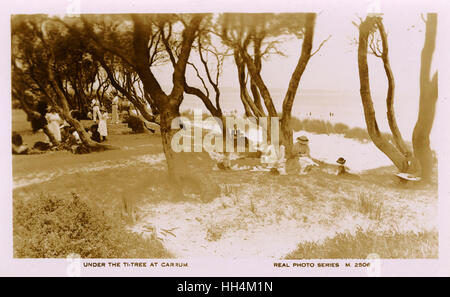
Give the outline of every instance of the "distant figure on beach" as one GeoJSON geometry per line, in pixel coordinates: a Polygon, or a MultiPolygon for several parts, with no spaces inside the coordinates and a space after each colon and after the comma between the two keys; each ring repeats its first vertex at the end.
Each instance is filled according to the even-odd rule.
{"type": "Polygon", "coordinates": [[[119,112],[118,108],[119,102],[119,98],[117,94],[116,94],[112,101],[112,122],[116,124],[120,123],[119,122],[119,112]]]}
{"type": "Polygon", "coordinates": [[[293,154],[298,157],[298,162],[300,166],[300,170],[299,174],[303,175],[307,173],[312,167],[313,166],[318,166],[311,158],[310,153],[310,149],[308,144],[309,140],[306,136],[302,135],[303,136],[298,137],[296,142],[294,145],[293,150],[293,154]]]}
{"type": "Polygon", "coordinates": [[[61,143],[61,138],[60,125],[62,121],[55,108],[51,107],[48,112],[45,116],[45,120],[46,119],[48,124],[47,125],[49,130],[57,141],[61,143]]]}
{"type": "Polygon", "coordinates": [[[108,134],[107,131],[107,121],[108,115],[107,111],[105,107],[102,107],[99,116],[98,133],[99,131],[101,141],[105,141],[108,134]]]}

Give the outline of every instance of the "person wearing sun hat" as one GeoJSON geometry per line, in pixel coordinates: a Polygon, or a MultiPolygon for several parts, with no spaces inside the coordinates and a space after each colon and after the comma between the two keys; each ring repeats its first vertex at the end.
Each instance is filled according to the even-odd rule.
{"type": "Polygon", "coordinates": [[[309,143],[309,139],[304,135],[303,135],[296,138],[296,143],[294,144],[293,151],[294,156],[298,157],[298,162],[300,166],[300,174],[302,175],[307,173],[312,166],[319,166],[311,159],[310,152],[309,143]]]}
{"type": "Polygon", "coordinates": [[[296,138],[296,142],[293,147],[292,152],[294,156],[299,157],[310,157],[310,149],[308,143],[309,145],[309,139],[304,135],[303,135],[296,138]]]}

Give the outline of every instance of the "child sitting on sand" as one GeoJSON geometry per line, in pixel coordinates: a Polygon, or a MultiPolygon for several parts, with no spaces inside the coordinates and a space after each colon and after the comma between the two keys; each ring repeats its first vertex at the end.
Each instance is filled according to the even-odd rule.
{"type": "Polygon", "coordinates": [[[346,160],[342,157],[341,157],[336,161],[338,164],[338,171],[337,176],[345,177],[350,178],[356,179],[360,179],[360,177],[358,175],[348,172],[346,167],[345,166],[346,160]]]}

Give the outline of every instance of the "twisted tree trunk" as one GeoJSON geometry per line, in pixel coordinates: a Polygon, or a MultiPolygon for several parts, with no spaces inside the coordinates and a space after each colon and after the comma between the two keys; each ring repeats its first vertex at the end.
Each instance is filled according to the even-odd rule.
{"type": "Polygon", "coordinates": [[[382,22],[381,18],[377,18],[376,22],[381,38],[383,49],[381,56],[383,64],[388,81],[388,88],[386,100],[387,108],[387,117],[390,129],[392,133],[393,137],[394,143],[399,151],[404,155],[408,154],[408,150],[403,139],[400,131],[398,127],[395,115],[394,106],[394,99],[395,85],[393,73],[391,68],[388,54],[389,48],[388,49],[387,35],[382,22]]]}
{"type": "Polygon", "coordinates": [[[280,123],[281,135],[281,143],[285,146],[286,156],[290,157],[291,155],[293,143],[293,132],[291,126],[291,118],[292,108],[299,84],[301,78],[305,70],[311,55],[316,15],[315,13],[309,13],[306,18],[305,29],[301,51],[301,53],[298,62],[289,82],[289,86],[284,99],[282,109],[282,115],[280,123]]]}
{"type": "Polygon", "coordinates": [[[374,144],[390,159],[399,170],[403,170],[406,160],[404,155],[382,135],[379,130],[375,115],[375,112],[371,95],[369,79],[369,75],[367,59],[368,37],[376,22],[377,18],[375,17],[368,17],[360,24],[359,29],[358,64],[360,83],[360,93],[364,110],[365,120],[369,135],[374,144]]]}
{"type": "Polygon", "coordinates": [[[429,137],[433,124],[438,93],[438,76],[436,71],[430,80],[430,75],[432,58],[435,48],[437,24],[437,13],[427,13],[425,40],[421,55],[420,82],[420,98],[418,118],[414,129],[412,139],[415,157],[419,160],[421,167],[421,176],[425,181],[429,181],[432,175],[433,163],[433,159],[429,137]]]}

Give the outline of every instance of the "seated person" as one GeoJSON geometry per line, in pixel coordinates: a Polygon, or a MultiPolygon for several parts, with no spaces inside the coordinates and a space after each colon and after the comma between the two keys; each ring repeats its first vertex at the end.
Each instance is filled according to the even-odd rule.
{"type": "Polygon", "coordinates": [[[306,136],[302,135],[304,136],[297,137],[296,142],[293,147],[293,154],[298,157],[310,157],[310,149],[308,143],[309,143],[309,139],[306,136]]]}
{"type": "Polygon", "coordinates": [[[259,149],[261,152],[261,154],[260,161],[263,167],[270,167],[272,163],[273,163],[276,161],[275,150],[273,146],[270,141],[267,141],[267,144],[261,144],[259,148],[259,149]]]}
{"type": "Polygon", "coordinates": [[[71,127],[69,130],[69,133],[73,136],[73,140],[74,139],[76,143],[80,143],[82,142],[78,133],[75,128],[71,127]]]}
{"type": "Polygon", "coordinates": [[[274,164],[278,170],[281,175],[286,175],[286,162],[285,151],[285,147],[284,145],[280,145],[279,149],[277,151],[277,160],[275,164],[274,164]]]}
{"type": "Polygon", "coordinates": [[[292,152],[294,156],[298,157],[298,162],[300,166],[300,170],[299,174],[306,174],[312,167],[313,166],[319,166],[312,159],[310,155],[309,140],[305,135],[298,137],[296,142],[293,147],[292,152]]]}
{"type": "Polygon", "coordinates": [[[347,161],[343,158],[341,156],[336,162],[339,164],[338,169],[338,174],[337,172],[338,177],[340,175],[345,175],[347,173],[346,168],[344,165],[346,162],[347,161]]]}
{"type": "Polygon", "coordinates": [[[338,171],[337,176],[346,177],[348,177],[357,179],[361,178],[358,175],[348,172],[348,168],[345,166],[346,160],[342,157],[341,157],[336,161],[338,164],[338,171]]]}
{"type": "Polygon", "coordinates": [[[98,130],[98,124],[95,124],[90,127],[91,137],[92,140],[99,143],[101,142],[101,136],[98,130]]]}
{"type": "Polygon", "coordinates": [[[12,135],[12,153],[15,154],[27,154],[28,152],[28,148],[23,144],[23,140],[21,135],[15,132],[13,132],[12,135]]]}

